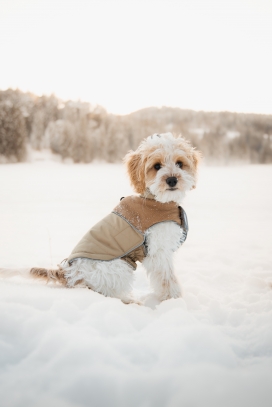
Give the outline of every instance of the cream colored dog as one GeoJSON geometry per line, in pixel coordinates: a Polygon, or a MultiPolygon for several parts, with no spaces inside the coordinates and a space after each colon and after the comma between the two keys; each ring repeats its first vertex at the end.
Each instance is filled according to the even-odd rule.
{"type": "Polygon", "coordinates": [[[159,300],[181,297],[181,290],[173,269],[173,253],[178,249],[185,239],[187,233],[184,229],[184,213],[179,206],[186,192],[196,187],[197,169],[201,154],[193,148],[188,141],[181,137],[175,137],[170,133],[164,134],[156,134],[145,139],[140,145],[136,151],[131,151],[125,156],[125,161],[132,186],[139,196],[125,198],[103,222],[102,221],[89,231],[67,259],[61,263],[58,270],[51,270],[36,268],[30,270],[31,274],[36,277],[59,281],[67,286],[72,287],[80,283],[106,296],[119,298],[127,303],[136,301],[131,296],[133,280],[133,272],[137,260],[141,261],[146,270],[155,293],[159,300]],[[118,230],[112,238],[119,241],[105,241],[105,237],[110,229],[105,229],[105,225],[114,230],[118,230]],[[135,213],[136,208],[140,208],[139,213],[135,213]],[[183,218],[178,217],[183,213],[183,218]]]}

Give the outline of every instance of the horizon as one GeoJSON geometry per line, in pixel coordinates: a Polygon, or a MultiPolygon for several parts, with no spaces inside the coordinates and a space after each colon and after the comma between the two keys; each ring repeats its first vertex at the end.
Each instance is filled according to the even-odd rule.
{"type": "Polygon", "coordinates": [[[70,101],[73,102],[86,103],[93,107],[99,106],[105,110],[107,114],[110,114],[118,116],[126,116],[143,110],[156,108],[155,109],[169,108],[172,109],[179,109],[184,111],[188,111],[210,113],[228,113],[235,114],[256,115],[271,116],[272,113],[263,113],[248,111],[243,111],[221,110],[209,110],[201,109],[185,108],[177,106],[162,105],[160,106],[145,106],[133,111],[126,113],[117,113],[109,111],[104,106],[94,103],[91,101],[80,99],[63,99],[59,97],[54,93],[48,93],[38,94],[34,92],[30,91],[24,91],[18,88],[10,88],[12,87],[4,89],[0,89],[0,93],[2,91],[4,92],[9,90],[22,92],[27,94],[28,93],[36,97],[44,97],[42,96],[48,97],[53,96],[61,102],[66,103],[70,101]]]}

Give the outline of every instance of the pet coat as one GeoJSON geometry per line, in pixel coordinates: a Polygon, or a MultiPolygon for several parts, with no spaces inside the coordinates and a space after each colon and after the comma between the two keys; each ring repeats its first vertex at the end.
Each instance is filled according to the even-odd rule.
{"type": "Polygon", "coordinates": [[[182,228],[183,236],[181,234],[181,245],[185,240],[187,235],[188,227],[187,219],[185,211],[174,202],[161,203],[153,199],[147,198],[140,196],[131,196],[121,199],[120,203],[115,207],[113,211],[90,229],[76,246],[67,260],[70,263],[77,258],[86,258],[103,261],[108,261],[119,258],[127,261],[135,270],[137,266],[136,261],[142,261],[148,252],[145,246],[145,232],[152,226],[159,223],[171,221],[176,223],[182,228]]]}

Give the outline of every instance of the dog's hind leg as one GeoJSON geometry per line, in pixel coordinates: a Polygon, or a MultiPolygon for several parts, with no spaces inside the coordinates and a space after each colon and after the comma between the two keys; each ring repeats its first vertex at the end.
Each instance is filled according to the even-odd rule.
{"type": "Polygon", "coordinates": [[[91,289],[107,297],[118,298],[127,304],[132,303],[141,303],[133,297],[131,293],[132,291],[132,286],[134,278],[133,269],[127,262],[121,259],[117,259],[109,261],[101,261],[83,258],[79,258],[74,260],[71,264],[62,264],[65,273],[65,277],[67,280],[68,286],[74,286],[79,280],[84,282],[91,289]]]}

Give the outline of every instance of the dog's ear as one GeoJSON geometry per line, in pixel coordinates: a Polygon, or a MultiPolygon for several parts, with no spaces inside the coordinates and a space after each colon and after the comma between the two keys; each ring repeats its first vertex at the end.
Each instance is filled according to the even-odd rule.
{"type": "MultiPolygon", "coordinates": [[[[195,182],[197,179],[197,172],[198,166],[202,158],[202,153],[194,148],[192,150],[192,158],[194,169],[195,177],[195,182]]],[[[195,189],[196,187],[196,181],[195,183],[191,189],[195,189]]]]}
{"type": "Polygon", "coordinates": [[[197,169],[200,162],[202,158],[202,153],[199,151],[195,149],[194,148],[192,154],[193,158],[193,162],[195,167],[195,169],[197,169]]]}
{"type": "Polygon", "coordinates": [[[139,152],[129,151],[126,156],[125,155],[124,161],[126,165],[131,184],[136,192],[142,194],[144,193],[146,188],[145,181],[145,173],[144,162],[142,158],[142,156],[139,152]]]}

